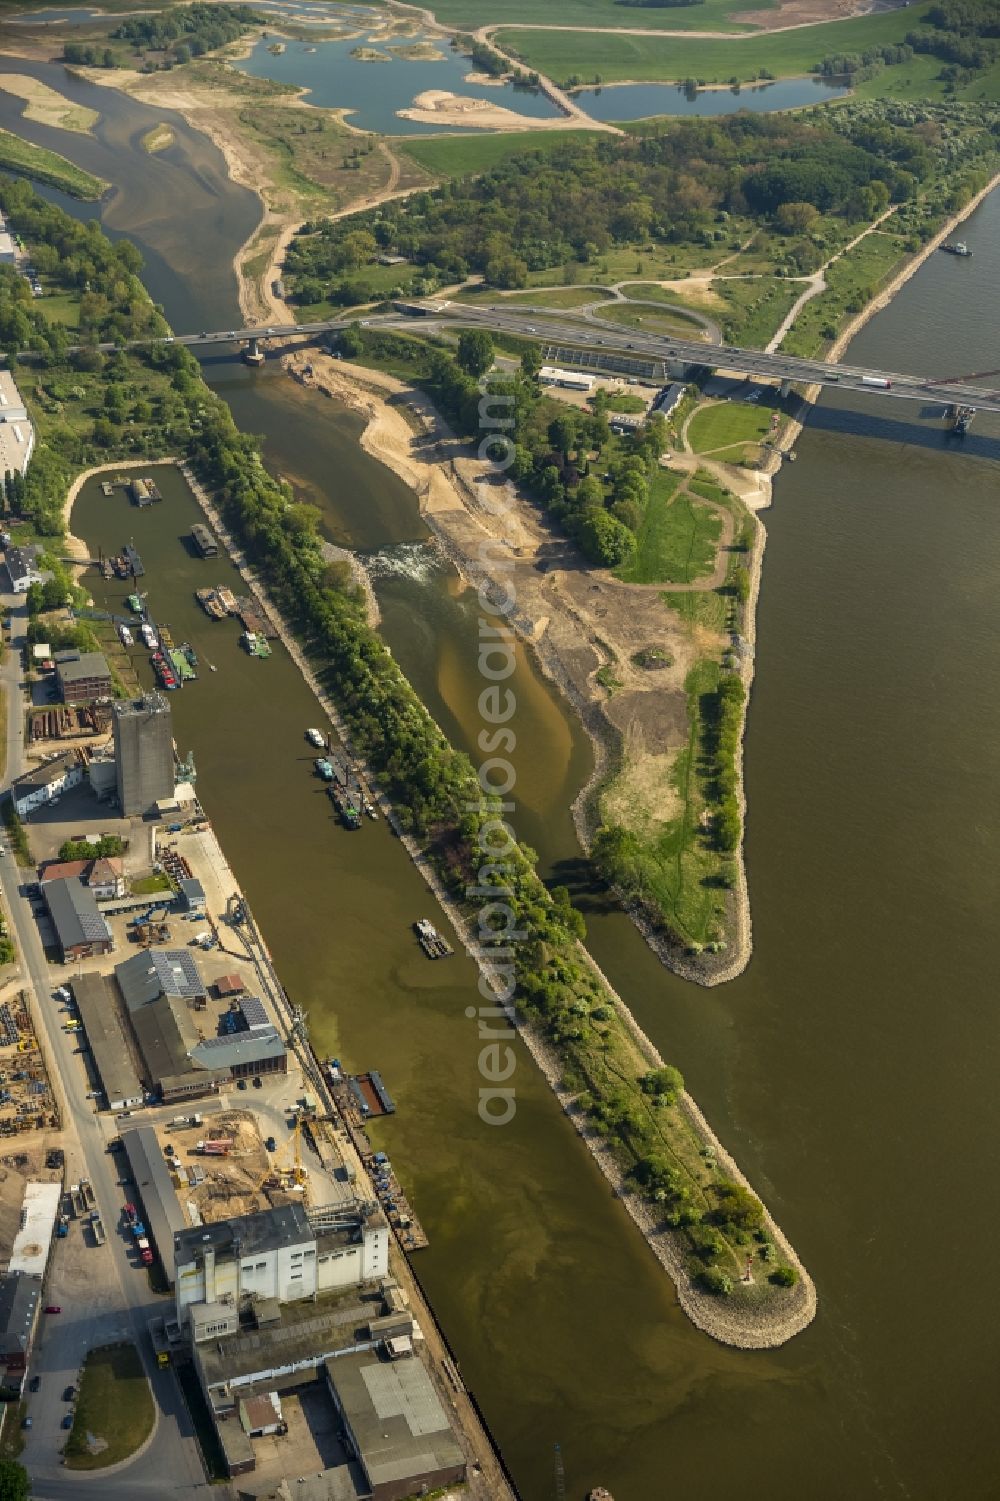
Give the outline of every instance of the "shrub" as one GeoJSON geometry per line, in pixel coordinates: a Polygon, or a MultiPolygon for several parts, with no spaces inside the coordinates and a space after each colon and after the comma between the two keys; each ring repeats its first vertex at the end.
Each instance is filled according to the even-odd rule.
{"type": "Polygon", "coordinates": [[[733,1285],[731,1278],[719,1268],[712,1266],[704,1268],[697,1273],[696,1283],[705,1291],[713,1295],[726,1297],[732,1293],[733,1285]]]}
{"type": "Polygon", "coordinates": [[[789,1288],[795,1285],[799,1278],[798,1272],[794,1267],[787,1265],[782,1265],[775,1268],[770,1274],[768,1279],[771,1283],[782,1287],[789,1288]]]}

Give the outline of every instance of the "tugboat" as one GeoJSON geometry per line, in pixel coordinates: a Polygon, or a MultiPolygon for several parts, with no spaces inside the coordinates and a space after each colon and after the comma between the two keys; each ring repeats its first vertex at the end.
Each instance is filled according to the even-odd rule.
{"type": "Polygon", "coordinates": [[[965,242],[950,242],[942,245],[941,249],[956,256],[972,258],[973,253],[965,242]]]}

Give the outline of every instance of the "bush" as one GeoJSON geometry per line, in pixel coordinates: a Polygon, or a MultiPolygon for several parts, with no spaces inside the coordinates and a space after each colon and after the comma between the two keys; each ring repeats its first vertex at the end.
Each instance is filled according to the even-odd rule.
{"type": "Polygon", "coordinates": [[[726,1297],[732,1293],[733,1285],[731,1278],[719,1268],[712,1266],[704,1268],[698,1272],[695,1280],[701,1289],[713,1295],[726,1297]]]}
{"type": "Polygon", "coordinates": [[[782,1287],[789,1288],[795,1285],[799,1279],[798,1271],[794,1267],[787,1265],[781,1265],[771,1272],[768,1279],[772,1284],[782,1287]]]}

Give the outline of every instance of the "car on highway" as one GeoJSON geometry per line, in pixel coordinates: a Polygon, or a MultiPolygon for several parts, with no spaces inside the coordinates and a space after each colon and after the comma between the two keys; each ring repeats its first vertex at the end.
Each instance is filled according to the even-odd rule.
{"type": "Polygon", "coordinates": [[[61,1305],[46,1305],[43,1311],[47,1314],[60,1314],[62,1311],[61,1305]]]}
{"type": "Polygon", "coordinates": [[[166,344],[171,344],[175,341],[173,336],[168,336],[162,341],[166,344]]]}
{"type": "Polygon", "coordinates": [[[34,1375],[29,1382],[29,1391],[36,1392],[40,1389],[41,1379],[39,1375],[34,1375]]]}

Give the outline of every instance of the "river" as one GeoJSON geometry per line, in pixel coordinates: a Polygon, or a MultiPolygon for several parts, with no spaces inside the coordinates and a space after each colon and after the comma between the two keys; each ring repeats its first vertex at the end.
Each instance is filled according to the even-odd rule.
{"type": "MultiPolygon", "coordinates": [[[[744,978],[709,993],[671,977],[590,881],[564,810],[591,763],[580,733],[528,659],[519,668],[519,828],[587,910],[591,948],[764,1196],[815,1276],[821,1301],[816,1324],[780,1352],[741,1355],[697,1334],[528,1063],[519,1057],[515,1124],[492,1132],[477,1122],[472,968],[461,958],[430,967],[414,953],[407,924],[428,906],[419,878],[381,826],[351,837],[330,825],[300,736],[316,711],[283,652],[263,664],[242,658],[230,630],[196,617],[189,591],[206,573],[176,542],[194,512],[183,491],[141,515],[85,491],[75,526],[94,545],[142,528],[153,605],[202,649],[209,630],[219,673],[173,696],[181,745],[195,748],[201,794],[253,904],[292,996],[306,1007],[317,1046],[383,1072],[401,1110],[379,1133],[413,1190],[432,1245],[413,1261],[526,1501],[554,1496],[553,1444],[562,1444],[570,1498],[601,1482],[621,1501],[648,1501],[677,1491],[697,1501],[757,1493],[784,1501],[897,1495],[922,1501],[995,1495],[992,1419],[997,1297],[985,1293],[999,1219],[992,1187],[998,1107],[992,1072],[997,1043],[991,941],[1000,891],[997,704],[1000,427],[980,415],[963,449],[901,404],[873,397],[856,411],[838,396],[824,401],[775,488],[759,617],[758,662],[747,741],[748,849],[756,954],[744,978]]],[[[469,743],[477,689],[471,611],[451,572],[428,558],[413,496],[357,449],[357,419],[275,375],[220,361],[205,368],[244,426],[263,434],[269,460],[322,506],[330,536],[379,554],[378,583],[390,645],[450,734],[469,743]]],[[[993,365],[991,302],[1000,274],[1000,195],[993,195],[963,230],[976,258],[935,257],[851,346],[857,360],[941,376],[993,365]]],[[[178,329],[236,307],[229,264],[252,199],[218,179],[218,158],[194,136],[170,152],[183,191],[133,232],[150,261],[150,285],[178,329]],[[185,284],[159,226],[174,215],[189,229],[182,257],[209,269],[185,284]]],[[[156,114],[123,101],[111,218],[118,231],[149,192],[150,159],[128,145],[156,114]]],[[[100,144],[40,128],[31,134],[89,165],[100,144]]]]}

